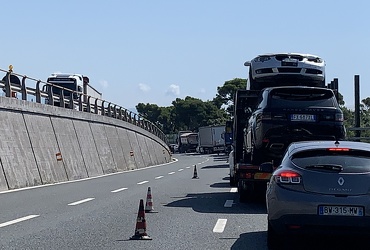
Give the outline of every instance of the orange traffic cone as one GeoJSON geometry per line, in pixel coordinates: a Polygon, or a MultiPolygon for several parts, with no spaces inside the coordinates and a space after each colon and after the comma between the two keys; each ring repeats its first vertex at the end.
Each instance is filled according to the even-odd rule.
{"type": "Polygon", "coordinates": [[[197,174],[196,164],[195,166],[194,164],[194,168],[193,179],[199,178],[197,174]]]}
{"type": "Polygon", "coordinates": [[[153,204],[153,202],[151,193],[151,189],[152,188],[148,187],[147,197],[146,201],[145,210],[146,213],[156,213],[156,211],[154,211],[153,204]]]}
{"type": "Polygon", "coordinates": [[[148,236],[146,232],[146,224],[144,206],[143,199],[140,199],[139,211],[138,212],[137,221],[136,226],[135,233],[131,238],[130,236],[130,240],[152,240],[151,237],[148,236]]]}

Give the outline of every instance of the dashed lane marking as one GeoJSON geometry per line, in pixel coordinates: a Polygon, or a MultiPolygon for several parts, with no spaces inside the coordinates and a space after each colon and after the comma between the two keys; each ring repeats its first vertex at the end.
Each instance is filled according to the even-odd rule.
{"type": "Polygon", "coordinates": [[[157,176],[159,177],[155,177],[155,179],[160,179],[164,177],[165,176],[157,176]]]}
{"type": "Polygon", "coordinates": [[[140,185],[150,182],[148,181],[143,181],[136,184],[140,185]]]}
{"type": "Polygon", "coordinates": [[[171,173],[167,173],[170,175],[175,174],[175,172],[169,172],[171,173]]]}
{"type": "Polygon", "coordinates": [[[110,191],[113,193],[119,192],[122,191],[129,189],[127,188],[121,188],[116,190],[110,191]]]}
{"type": "Polygon", "coordinates": [[[237,188],[233,187],[235,188],[231,188],[230,191],[230,193],[237,193],[238,192],[237,188]]]}
{"type": "Polygon", "coordinates": [[[232,207],[234,201],[232,200],[226,200],[225,205],[224,203],[224,207],[232,207]]]}
{"type": "Polygon", "coordinates": [[[24,217],[23,217],[13,220],[6,222],[0,224],[0,228],[14,224],[24,221],[35,218],[41,215],[29,215],[24,217]]]}
{"type": "Polygon", "coordinates": [[[221,233],[223,232],[227,222],[227,219],[218,219],[216,224],[213,229],[213,232],[216,233],[221,233]]]}
{"type": "Polygon", "coordinates": [[[184,170],[185,169],[179,169],[178,171],[180,172],[184,170]]]}
{"type": "Polygon", "coordinates": [[[68,204],[69,206],[73,206],[81,204],[87,202],[94,200],[96,198],[89,198],[85,199],[78,201],[68,204]]]}

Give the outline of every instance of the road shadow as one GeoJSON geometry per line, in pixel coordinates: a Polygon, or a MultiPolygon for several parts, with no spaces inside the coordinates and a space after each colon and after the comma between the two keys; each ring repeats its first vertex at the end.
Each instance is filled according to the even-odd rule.
{"type": "Polygon", "coordinates": [[[224,213],[231,214],[229,213],[238,214],[266,214],[266,207],[265,202],[260,202],[256,201],[243,203],[237,202],[237,195],[230,194],[230,192],[219,192],[215,193],[200,193],[188,194],[184,197],[171,197],[174,201],[163,205],[167,207],[182,207],[191,208],[195,211],[201,213],[224,213]],[[229,207],[224,207],[225,201],[234,199],[234,203],[232,205],[232,212],[229,207]]]}
{"type": "Polygon", "coordinates": [[[204,170],[211,169],[216,169],[229,168],[229,165],[227,164],[218,164],[214,165],[209,165],[202,167],[200,168],[202,169],[206,169],[204,170]]]}
{"type": "Polygon", "coordinates": [[[241,234],[240,236],[235,242],[230,249],[233,250],[243,250],[248,249],[263,250],[267,250],[267,244],[266,240],[267,236],[267,232],[265,231],[261,231],[257,232],[252,232],[241,234]]]}
{"type": "MultiPolygon", "coordinates": [[[[278,249],[285,250],[366,250],[370,249],[370,239],[365,239],[364,237],[334,236],[303,236],[299,237],[295,236],[288,236],[283,238],[282,246],[278,249]]],[[[241,234],[235,242],[230,249],[233,250],[251,249],[266,250],[270,250],[267,246],[267,231],[261,231],[259,232],[252,232],[241,234]]]]}

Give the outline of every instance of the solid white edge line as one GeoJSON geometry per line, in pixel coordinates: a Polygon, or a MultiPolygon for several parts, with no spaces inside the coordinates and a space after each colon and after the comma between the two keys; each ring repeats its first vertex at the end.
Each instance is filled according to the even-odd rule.
{"type": "Polygon", "coordinates": [[[83,203],[96,199],[94,198],[89,198],[82,200],[67,204],[70,206],[78,205],[83,203]]]}
{"type": "Polygon", "coordinates": [[[113,193],[120,192],[121,191],[129,189],[127,188],[121,188],[116,190],[110,191],[113,193]]]}
{"type": "Polygon", "coordinates": [[[10,221],[6,222],[0,224],[0,228],[11,225],[17,223],[27,220],[35,218],[41,215],[30,215],[20,218],[10,221]]]}
{"type": "Polygon", "coordinates": [[[148,181],[143,181],[136,184],[140,185],[150,182],[148,181]]]}
{"type": "Polygon", "coordinates": [[[223,232],[227,222],[227,219],[218,219],[216,224],[213,229],[213,232],[216,233],[221,233],[223,232]]]}
{"type": "Polygon", "coordinates": [[[226,200],[225,205],[224,203],[224,207],[232,207],[234,200],[226,200]]]}

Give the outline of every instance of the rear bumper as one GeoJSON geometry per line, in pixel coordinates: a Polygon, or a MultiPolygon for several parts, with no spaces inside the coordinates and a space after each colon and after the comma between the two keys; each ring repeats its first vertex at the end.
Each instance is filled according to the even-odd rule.
{"type": "Polygon", "coordinates": [[[289,190],[274,185],[268,187],[266,194],[266,201],[268,217],[269,222],[275,231],[282,234],[337,234],[370,235],[370,200],[368,195],[362,195],[350,197],[336,197],[333,195],[324,195],[309,193],[297,192],[289,190]],[[355,206],[360,206],[364,207],[364,216],[354,217],[356,216],[328,216],[318,215],[318,205],[332,205],[355,206]]]}

